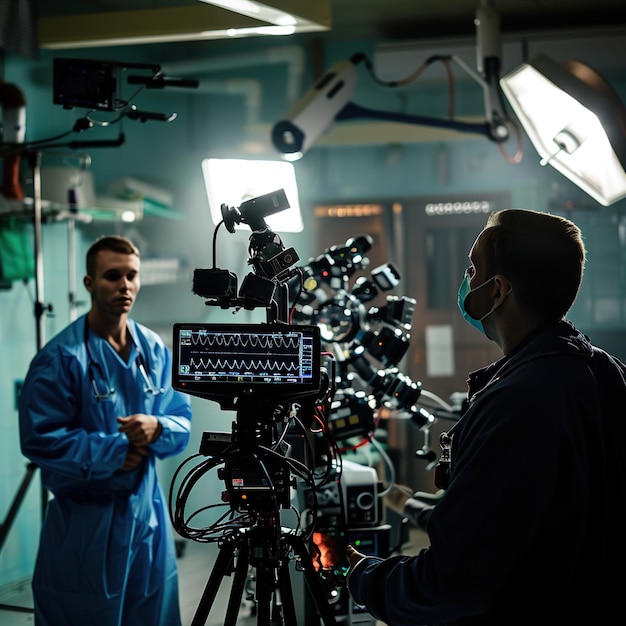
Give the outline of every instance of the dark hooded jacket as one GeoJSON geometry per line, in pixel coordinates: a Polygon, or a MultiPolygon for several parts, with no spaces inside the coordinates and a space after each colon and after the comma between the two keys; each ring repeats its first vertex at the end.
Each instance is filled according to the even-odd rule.
{"type": "Polygon", "coordinates": [[[383,560],[370,557],[360,562],[347,583],[355,601],[389,626],[420,625],[559,625],[611,623],[623,610],[623,586],[618,572],[626,561],[626,365],[595,346],[567,321],[536,331],[506,357],[468,376],[468,408],[453,428],[450,483],[427,522],[430,545],[414,557],[396,556],[383,560]]]}

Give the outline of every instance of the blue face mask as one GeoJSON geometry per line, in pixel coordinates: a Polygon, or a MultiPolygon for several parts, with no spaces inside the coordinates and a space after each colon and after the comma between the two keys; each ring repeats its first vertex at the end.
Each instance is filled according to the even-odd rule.
{"type": "Polygon", "coordinates": [[[486,334],[482,321],[486,318],[493,312],[494,308],[490,309],[485,315],[478,319],[471,317],[465,308],[465,300],[469,294],[476,291],[493,280],[495,276],[482,283],[473,289],[470,286],[470,278],[467,270],[458,291],[458,305],[464,319],[470,324],[482,333],[486,334]]]}

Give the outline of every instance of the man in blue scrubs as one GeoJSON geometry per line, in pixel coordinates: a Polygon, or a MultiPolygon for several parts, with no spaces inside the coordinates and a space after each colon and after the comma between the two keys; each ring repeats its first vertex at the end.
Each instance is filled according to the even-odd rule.
{"type": "Polygon", "coordinates": [[[87,253],[87,273],[83,281],[92,298],[90,311],[70,324],[35,355],[26,377],[19,402],[21,452],[41,469],[42,485],[53,494],[47,506],[32,584],[36,626],[180,626],[176,553],[166,501],[158,480],[154,461],[181,453],[189,442],[191,414],[189,397],[171,388],[171,353],[156,333],[128,317],[140,288],[140,255],[133,243],[123,237],[109,236],[96,240],[87,253]]]}

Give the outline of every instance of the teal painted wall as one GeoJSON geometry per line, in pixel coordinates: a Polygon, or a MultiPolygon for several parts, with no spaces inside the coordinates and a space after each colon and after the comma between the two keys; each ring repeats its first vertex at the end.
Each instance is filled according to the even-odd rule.
{"type": "MultiPolygon", "coordinates": [[[[68,257],[68,224],[62,221],[43,224],[42,250],[44,304],[52,309],[40,320],[44,339],[49,339],[70,321],[68,271],[73,260],[78,278],[78,315],[87,311],[86,294],[82,286],[84,252],[94,237],[107,232],[126,234],[140,243],[144,257],[161,256],[180,258],[184,268],[177,282],[143,288],[133,316],[155,328],[168,340],[174,321],[234,321],[231,312],[209,307],[191,291],[194,268],[211,266],[213,229],[199,163],[208,156],[245,157],[239,146],[251,138],[248,120],[268,130],[290,106],[288,85],[301,95],[314,81],[314,60],[325,67],[358,51],[372,55],[375,42],[329,43],[319,59],[315,38],[307,36],[279,43],[259,40],[80,50],[62,54],[43,51],[36,61],[9,55],[4,56],[4,79],[21,87],[27,102],[27,140],[33,141],[67,134],[85,110],[66,110],[52,103],[52,60],[55,56],[169,64],[203,60],[210,65],[240,59],[226,70],[211,70],[198,77],[208,82],[202,89],[143,92],[135,99],[138,109],[177,113],[177,119],[170,123],[128,121],[67,136],[59,142],[114,139],[123,131],[126,141],[121,147],[87,149],[97,189],[104,191],[108,183],[126,175],[169,189],[182,219],[174,220],[150,217],[130,228],[115,221],[77,226],[75,260],[68,257]],[[271,51],[283,48],[303,61],[302,71],[290,82],[285,63],[250,63],[250,55],[269,60],[271,51]],[[227,81],[246,81],[261,94],[254,108],[227,81]]],[[[309,233],[314,232],[313,208],[320,203],[378,200],[479,192],[509,192],[512,206],[564,212],[568,198],[583,208],[570,213],[588,231],[590,288],[585,285],[573,317],[586,328],[613,332],[626,330],[626,315],[616,303],[626,301],[623,203],[603,210],[553,170],[540,167],[534,149],[526,142],[523,163],[514,166],[504,159],[494,144],[480,137],[449,142],[316,147],[295,165],[305,226],[304,233],[284,234],[284,243],[295,248],[303,261],[322,252],[309,233]],[[611,308],[597,311],[603,301],[611,308]]],[[[36,350],[35,280],[27,280],[0,291],[0,482],[0,518],[5,516],[23,478],[27,461],[20,454],[13,385],[22,379],[36,350]]],[[[40,524],[39,484],[36,475],[0,555],[0,587],[32,574],[40,524]]],[[[442,84],[427,80],[413,87],[402,97],[371,84],[362,74],[354,101],[377,108],[440,116],[448,98],[442,84]]],[[[161,467],[165,484],[181,461],[198,450],[202,431],[229,429],[233,417],[209,401],[194,399],[194,434],[187,452],[161,467]]],[[[250,270],[247,261],[248,234],[240,230],[233,235],[222,230],[218,239],[217,265],[235,272],[241,278],[250,270]]],[[[458,84],[457,115],[481,115],[482,93],[471,80],[458,84]]],[[[216,501],[222,485],[214,484],[197,500],[198,507],[216,501]]],[[[626,73],[613,69],[610,77],[624,98],[626,73]]],[[[235,321],[262,321],[263,313],[242,311],[235,321]]],[[[42,165],[52,161],[69,148],[42,152],[42,165]]],[[[29,190],[30,168],[23,162],[24,185],[29,190]]],[[[277,156],[266,148],[255,156],[272,159],[277,156]]],[[[546,280],[554,279],[546,267],[546,280]]]]}

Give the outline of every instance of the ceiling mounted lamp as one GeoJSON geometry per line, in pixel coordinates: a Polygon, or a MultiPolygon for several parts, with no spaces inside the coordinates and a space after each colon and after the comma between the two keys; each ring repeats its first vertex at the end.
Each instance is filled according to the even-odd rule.
{"type": "MultiPolygon", "coordinates": [[[[502,78],[500,74],[500,20],[491,0],[481,0],[475,19],[477,39],[477,70],[473,69],[456,56],[432,56],[410,78],[419,76],[422,68],[435,60],[454,61],[483,88],[485,121],[467,122],[452,118],[430,117],[367,108],[350,101],[356,92],[357,76],[356,65],[364,61],[375,81],[388,87],[406,86],[408,78],[384,83],[374,75],[368,59],[362,54],[355,54],[349,60],[336,63],[272,128],[272,143],[284,159],[295,160],[302,157],[335,122],[361,118],[435,127],[465,133],[482,134],[502,147],[518,124],[508,114],[504,104],[506,99],[540,155],[542,165],[550,164],[602,205],[607,206],[626,196],[626,110],[618,95],[608,83],[591,68],[576,60],[559,64],[542,54],[502,78]]],[[[520,148],[510,161],[518,162],[522,159],[520,148]]]]}
{"type": "Polygon", "coordinates": [[[328,3],[309,2],[311,0],[268,0],[261,2],[254,0],[199,0],[207,4],[211,5],[269,24],[257,26],[250,34],[289,35],[298,32],[321,30],[321,23],[330,24],[330,12],[328,3]]]}
{"type": "Polygon", "coordinates": [[[331,25],[330,0],[267,0],[263,2],[247,0],[188,0],[179,5],[167,7],[55,16],[41,16],[38,21],[39,47],[49,49],[65,49],[226,39],[235,37],[268,36],[329,30],[331,25]]]}
{"type": "Polygon", "coordinates": [[[550,164],[603,206],[611,205],[626,196],[626,109],[617,93],[599,74],[586,65],[577,61],[556,62],[545,55],[538,55],[501,79],[500,84],[505,95],[541,158],[541,165],[550,164]]]}

